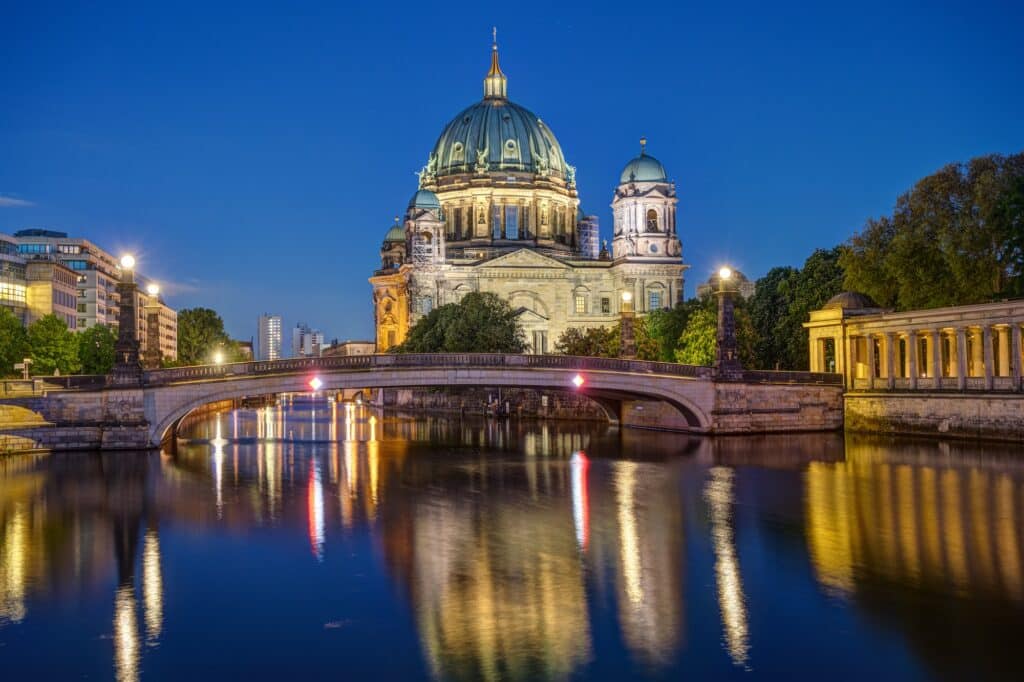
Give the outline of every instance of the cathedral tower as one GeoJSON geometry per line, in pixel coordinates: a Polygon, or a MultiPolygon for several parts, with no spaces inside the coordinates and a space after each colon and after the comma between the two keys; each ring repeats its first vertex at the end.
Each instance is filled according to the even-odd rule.
{"type": "Polygon", "coordinates": [[[677,199],[674,183],[669,181],[663,165],[655,158],[646,153],[646,139],[642,137],[640,155],[631,160],[623,170],[611,204],[614,215],[614,231],[612,254],[614,261],[622,259],[636,262],[679,261],[681,254],[681,245],[676,232],[676,209],[677,199]]]}

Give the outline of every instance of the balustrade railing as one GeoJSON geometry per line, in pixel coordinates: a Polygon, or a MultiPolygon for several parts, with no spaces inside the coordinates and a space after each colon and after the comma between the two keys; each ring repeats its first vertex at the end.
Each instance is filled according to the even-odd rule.
{"type": "MultiPolygon", "coordinates": [[[[145,371],[144,380],[147,386],[201,380],[310,371],[363,370],[398,368],[494,368],[498,367],[622,372],[710,380],[714,378],[714,368],[662,362],[575,356],[472,353],[441,353],[437,354],[384,354],[291,359],[270,361],[254,361],[216,365],[205,365],[145,371]]],[[[843,379],[837,374],[803,372],[745,371],[742,380],[752,383],[807,383],[840,385],[843,379]]]]}

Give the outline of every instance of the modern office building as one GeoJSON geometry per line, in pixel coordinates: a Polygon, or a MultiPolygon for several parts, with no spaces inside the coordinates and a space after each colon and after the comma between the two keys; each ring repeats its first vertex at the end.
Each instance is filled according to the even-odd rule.
{"type": "Polygon", "coordinates": [[[138,336],[140,343],[140,352],[145,356],[149,353],[153,358],[151,341],[155,338],[160,360],[177,360],[177,312],[165,303],[158,291],[149,293],[151,283],[142,278],[137,277],[138,289],[136,309],[138,320],[138,336]],[[156,326],[151,329],[151,321],[155,321],[156,326]],[[155,315],[155,320],[151,320],[151,315],[155,315]]]}
{"type": "Polygon", "coordinates": [[[282,331],[281,316],[265,313],[259,316],[256,341],[257,345],[257,359],[262,361],[281,359],[282,331]]]}
{"type": "Polygon", "coordinates": [[[299,323],[292,331],[292,336],[291,353],[292,357],[319,357],[324,346],[324,334],[318,330],[311,329],[307,324],[299,323]]]}
{"type": "Polygon", "coordinates": [[[77,323],[78,274],[58,260],[30,260],[25,266],[27,314],[24,323],[30,324],[47,315],[54,314],[67,324],[68,328],[75,331],[77,323]]]}
{"type": "Polygon", "coordinates": [[[27,303],[26,299],[27,293],[25,265],[25,260],[18,253],[18,244],[14,238],[6,235],[0,235],[0,307],[6,308],[24,323],[26,315],[27,303]]]}
{"type": "Polygon", "coordinates": [[[78,274],[75,329],[83,329],[99,324],[118,325],[119,300],[116,287],[120,274],[118,260],[112,255],[88,240],[80,238],[70,238],[67,233],[40,229],[28,229],[15,232],[14,237],[18,244],[18,252],[27,262],[52,260],[59,261],[78,274]]]}

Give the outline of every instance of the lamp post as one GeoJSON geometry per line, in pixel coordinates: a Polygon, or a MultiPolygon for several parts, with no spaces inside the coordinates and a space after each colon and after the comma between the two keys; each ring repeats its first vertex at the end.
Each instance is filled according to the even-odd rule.
{"type": "Polygon", "coordinates": [[[159,342],[160,331],[159,316],[161,303],[159,297],[160,287],[152,282],[146,286],[147,302],[145,309],[146,317],[146,339],[145,350],[143,354],[143,364],[148,369],[158,369],[162,363],[162,354],[159,342]]]}
{"type": "Polygon", "coordinates": [[[135,258],[130,255],[124,255],[120,261],[121,273],[117,288],[120,300],[118,340],[115,345],[115,363],[111,373],[108,377],[108,384],[120,386],[132,386],[141,384],[143,367],[140,360],[136,308],[136,285],[134,281],[135,258]]]}
{"type": "Polygon", "coordinates": [[[619,357],[623,359],[635,359],[637,355],[634,322],[635,315],[633,305],[633,299],[632,292],[628,291],[623,291],[621,296],[620,323],[620,350],[619,357]]]}
{"type": "Polygon", "coordinates": [[[722,267],[719,272],[718,301],[718,315],[716,357],[714,367],[715,377],[719,380],[742,380],[743,370],[738,356],[735,329],[734,298],[736,291],[732,278],[733,272],[729,267],[722,267]]]}

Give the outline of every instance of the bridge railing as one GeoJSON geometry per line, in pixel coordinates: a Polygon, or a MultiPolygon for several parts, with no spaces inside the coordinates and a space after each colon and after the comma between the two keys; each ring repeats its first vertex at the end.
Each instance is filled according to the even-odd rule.
{"type": "MultiPolygon", "coordinates": [[[[144,380],[147,385],[159,385],[200,380],[298,372],[311,372],[335,370],[365,370],[395,368],[422,368],[439,367],[462,368],[493,368],[498,367],[628,372],[634,374],[648,374],[709,380],[714,378],[714,368],[662,362],[579,356],[482,353],[440,353],[436,354],[384,354],[303,358],[268,361],[258,361],[152,370],[145,372],[144,380]]],[[[750,383],[805,383],[839,385],[842,381],[841,375],[821,373],[764,371],[752,370],[743,372],[743,381],[750,383]]]]}

